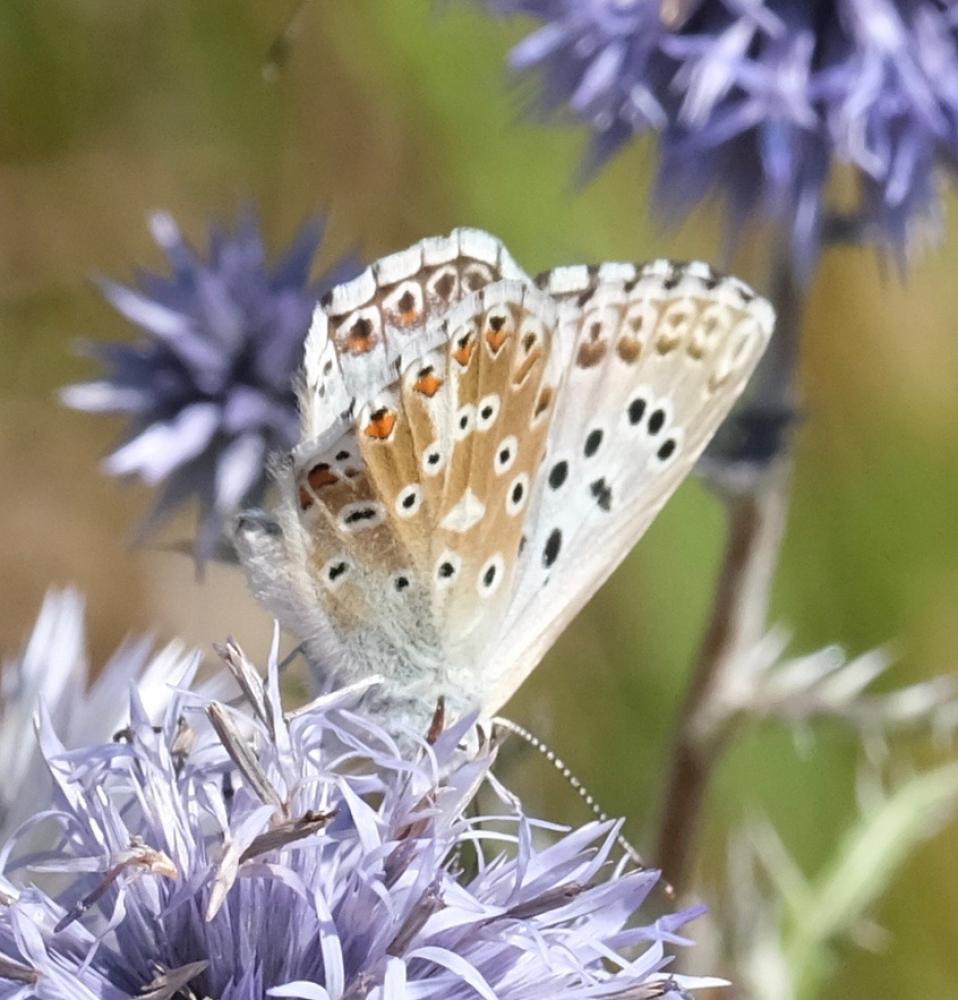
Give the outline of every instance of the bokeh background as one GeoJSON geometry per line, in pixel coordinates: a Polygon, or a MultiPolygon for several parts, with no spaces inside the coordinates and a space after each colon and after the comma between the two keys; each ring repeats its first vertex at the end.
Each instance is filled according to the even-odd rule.
{"type": "MultiPolygon", "coordinates": [[[[70,350],[76,338],[129,339],[133,330],[102,301],[89,279],[98,274],[128,280],[135,266],[163,266],[145,223],[149,210],[168,208],[195,242],[203,242],[208,218],[232,221],[245,205],[258,205],[270,244],[278,250],[311,212],[331,213],[322,265],[354,247],[368,259],[466,223],[496,232],[531,273],[559,263],[669,256],[716,259],[720,246],[718,216],[702,210],[678,233],[662,230],[649,211],[654,147],[635,144],[585,187],[575,182],[586,138],[579,129],[541,126],[523,117],[524,93],[509,82],[503,58],[522,27],[490,19],[468,3],[436,4],[429,0],[312,0],[287,64],[271,84],[261,74],[265,53],[290,11],[285,3],[242,0],[7,0],[0,6],[0,553],[0,650],[11,654],[26,636],[48,585],[76,583],[88,596],[93,657],[101,661],[125,634],[151,629],[164,638],[179,635],[205,649],[231,632],[253,653],[265,650],[271,627],[232,568],[214,567],[197,583],[190,560],[165,546],[192,533],[186,518],[150,547],[130,551],[129,537],[151,499],[147,490],[107,479],[97,467],[119,434],[119,422],[63,410],[55,400],[57,387],[93,374],[70,350]]],[[[829,252],[811,290],[802,364],[805,417],[799,432],[791,518],[773,602],[774,619],[790,627],[796,653],[836,642],[855,653],[890,640],[899,657],[888,683],[903,684],[953,670],[958,656],[958,231],[902,278],[867,250],[829,252]]],[[[685,485],[639,547],[567,633],[509,708],[509,714],[554,745],[641,847],[652,844],[671,726],[708,608],[724,530],[719,504],[699,482],[685,485]]],[[[856,813],[854,786],[861,755],[854,735],[838,725],[817,727],[814,740],[800,748],[781,726],[751,727],[720,767],[712,788],[697,880],[707,901],[737,891],[724,881],[726,836],[751,815],[767,814],[805,870],[816,871],[856,813]]],[[[835,997],[952,996],[958,979],[958,854],[952,827],[911,860],[874,916],[892,934],[883,952],[842,954],[835,997]]],[[[524,758],[521,769],[505,760],[507,777],[537,813],[582,821],[582,805],[542,762],[524,758]]],[[[764,279],[763,254],[746,246],[735,268],[761,289],[764,279]]],[[[901,745],[904,766],[933,759],[926,740],[901,745]]]]}

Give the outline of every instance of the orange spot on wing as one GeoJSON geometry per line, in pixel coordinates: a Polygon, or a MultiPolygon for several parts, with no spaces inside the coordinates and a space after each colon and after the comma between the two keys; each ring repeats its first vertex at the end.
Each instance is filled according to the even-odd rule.
{"type": "Polygon", "coordinates": [[[383,440],[388,438],[392,432],[396,422],[396,414],[384,407],[371,414],[370,421],[366,428],[365,432],[367,436],[376,439],[383,440]]]}
{"type": "Polygon", "coordinates": [[[369,352],[373,346],[373,339],[372,335],[373,327],[372,323],[369,319],[361,317],[354,323],[347,336],[347,347],[350,353],[360,354],[369,352]]]}
{"type": "Polygon", "coordinates": [[[466,367],[470,362],[474,347],[474,343],[469,339],[463,338],[459,343],[457,350],[453,352],[453,357],[461,366],[466,367]]]}
{"type": "Polygon", "coordinates": [[[639,357],[641,353],[641,344],[639,340],[629,337],[622,337],[618,342],[616,346],[617,353],[622,360],[628,363],[634,363],[639,357]]]}
{"type": "Polygon", "coordinates": [[[333,485],[338,482],[338,478],[331,470],[329,464],[325,463],[320,463],[312,468],[307,475],[307,481],[310,488],[316,493],[325,486],[333,485]]]}
{"type": "Polygon", "coordinates": [[[305,511],[314,505],[315,499],[314,495],[324,488],[337,483],[340,479],[332,472],[329,463],[319,463],[307,472],[305,483],[300,485],[298,495],[301,510],[305,511]]]}
{"type": "Polygon", "coordinates": [[[490,348],[493,355],[497,355],[510,335],[508,331],[503,330],[489,329],[486,334],[486,341],[490,348]]]}
{"type": "Polygon", "coordinates": [[[431,369],[425,369],[420,374],[414,385],[414,389],[420,393],[430,398],[436,394],[443,384],[443,380],[436,376],[431,369]]]}
{"type": "Polygon", "coordinates": [[[606,345],[605,341],[585,343],[580,345],[577,356],[577,363],[579,367],[586,368],[592,367],[599,363],[606,354],[606,345]]]}

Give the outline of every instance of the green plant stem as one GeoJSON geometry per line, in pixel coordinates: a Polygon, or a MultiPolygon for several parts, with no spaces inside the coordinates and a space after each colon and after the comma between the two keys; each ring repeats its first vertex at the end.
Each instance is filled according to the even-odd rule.
{"type": "Polygon", "coordinates": [[[781,433],[795,407],[795,377],[804,296],[789,259],[784,253],[776,259],[772,279],[772,296],[778,315],[777,329],[755,376],[740,417],[744,424],[765,425],[776,441],[775,454],[760,462],[747,454],[742,458],[718,457],[712,461],[712,482],[726,503],[728,518],[727,540],[710,616],[675,730],[656,856],[666,878],[679,893],[687,883],[701,813],[713,770],[734,730],[734,719],[723,716],[720,704],[712,697],[735,659],[754,645],[766,632],[768,606],[784,531],[788,502],[791,462],[781,433]]]}

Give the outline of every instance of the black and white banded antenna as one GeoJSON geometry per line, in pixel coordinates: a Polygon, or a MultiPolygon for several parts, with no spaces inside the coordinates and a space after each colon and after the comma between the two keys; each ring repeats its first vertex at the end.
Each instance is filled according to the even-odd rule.
{"type": "MultiPolygon", "coordinates": [[[[599,822],[607,822],[610,818],[587,788],[565,763],[550,747],[524,727],[507,718],[497,716],[492,720],[493,724],[520,738],[543,756],[561,775],[575,791],[599,822]]],[[[615,838],[618,845],[629,859],[641,870],[648,870],[649,866],[645,864],[640,854],[631,842],[619,832],[615,838]]],[[[660,884],[668,897],[674,897],[674,888],[662,879],[660,884]]]]}

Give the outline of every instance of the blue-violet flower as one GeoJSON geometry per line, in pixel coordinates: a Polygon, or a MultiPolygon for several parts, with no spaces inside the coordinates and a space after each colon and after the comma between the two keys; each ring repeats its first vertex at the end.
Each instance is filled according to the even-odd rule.
{"type": "Polygon", "coordinates": [[[958,6],[938,0],[840,0],[830,4],[791,0],[485,0],[494,10],[528,15],[543,23],[511,51],[511,64],[518,70],[539,69],[543,78],[541,104],[547,112],[567,108],[593,130],[592,165],[598,165],[635,136],[650,131],[659,133],[661,154],[656,199],[660,208],[683,214],[710,193],[725,193],[733,232],[754,218],[769,217],[788,227],[798,273],[807,275],[835,209],[854,231],[903,253],[913,241],[915,223],[937,218],[939,203],[933,168],[958,163],[958,6]],[[829,204],[826,197],[842,170],[853,178],[854,190],[845,203],[829,204]]]}
{"type": "Polygon", "coordinates": [[[161,719],[152,719],[134,693],[126,734],[115,741],[67,751],[46,717],[39,728],[43,751],[56,783],[56,799],[36,823],[56,823],[61,834],[54,850],[15,859],[18,837],[0,855],[0,999],[89,1000],[298,997],[307,1000],[430,1000],[682,997],[688,989],[718,981],[668,975],[666,946],[684,942],[677,932],[698,910],[663,916],[644,927],[633,918],[657,880],[657,873],[613,862],[616,826],[596,821],[570,833],[530,819],[490,773],[493,749],[460,750],[469,719],[401,751],[386,732],[351,709],[358,693],[348,689],[324,696],[298,711],[285,713],[279,700],[275,649],[265,684],[235,645],[226,645],[222,653],[245,694],[246,710],[203,700],[180,687],[161,719]],[[499,797],[501,816],[477,818],[465,814],[480,787],[499,797]],[[40,886],[43,873],[58,873],[53,887],[40,886]]]}
{"type": "Polygon", "coordinates": [[[150,485],[165,484],[144,529],[149,531],[175,508],[192,497],[198,499],[201,517],[193,551],[200,561],[212,554],[222,538],[224,521],[244,504],[260,502],[267,484],[266,459],[271,452],[293,446],[299,426],[293,386],[314,304],[327,289],[353,275],[358,268],[353,259],[344,259],[315,283],[309,279],[313,258],[323,238],[323,223],[315,219],[304,225],[277,265],[269,267],[257,218],[250,212],[231,233],[212,226],[206,258],[190,247],[170,215],[158,212],[151,220],[153,236],[168,256],[170,275],[139,273],[135,288],[104,280],[100,285],[111,304],[146,335],[134,344],[93,344],[87,349],[108,368],[103,378],[62,390],[64,403],[81,410],[129,414],[131,419],[124,442],[104,464],[110,474],[137,476],[150,485]]]}

